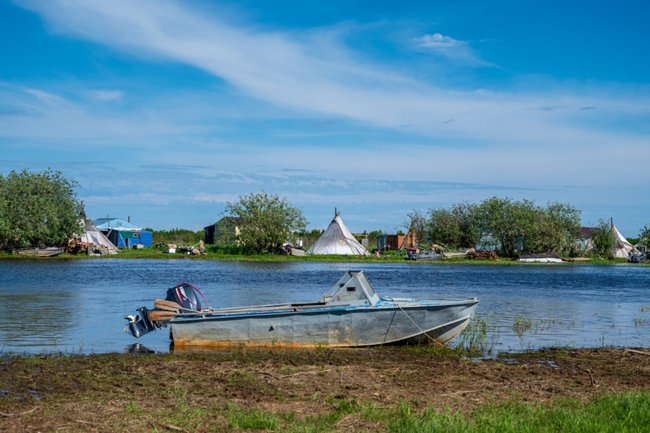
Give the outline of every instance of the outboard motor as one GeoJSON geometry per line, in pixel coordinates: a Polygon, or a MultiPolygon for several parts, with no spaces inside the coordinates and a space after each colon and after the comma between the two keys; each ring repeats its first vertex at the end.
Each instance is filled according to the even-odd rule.
{"type": "Polygon", "coordinates": [[[127,331],[133,336],[137,338],[155,329],[154,324],[149,320],[148,315],[149,310],[145,307],[142,307],[137,310],[139,314],[134,316],[127,316],[126,319],[130,322],[125,330],[127,331]]]}
{"type": "MultiPolygon", "coordinates": [[[[166,300],[171,301],[181,306],[181,311],[176,311],[177,307],[175,305],[171,313],[172,317],[177,313],[201,311],[203,304],[207,305],[207,301],[205,297],[198,288],[188,283],[184,282],[174,287],[167,290],[166,300]]],[[[150,313],[161,313],[166,313],[157,307],[153,310],[149,310],[145,307],[142,307],[137,310],[138,314],[125,317],[128,322],[128,326],[124,330],[137,338],[158,328],[167,326],[167,322],[171,317],[162,319],[150,318],[150,313]]]]}
{"type": "Polygon", "coordinates": [[[175,287],[168,289],[166,300],[175,302],[185,309],[199,311],[202,309],[202,301],[200,300],[206,301],[205,297],[197,287],[185,282],[179,284],[175,287]]]}

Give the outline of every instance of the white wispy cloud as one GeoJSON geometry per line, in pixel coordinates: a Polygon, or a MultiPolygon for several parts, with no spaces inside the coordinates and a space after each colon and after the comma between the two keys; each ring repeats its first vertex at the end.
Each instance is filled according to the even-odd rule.
{"type": "MultiPolygon", "coordinates": [[[[309,34],[259,29],[251,25],[233,24],[223,21],[214,10],[204,11],[183,3],[151,1],[54,0],[46,2],[24,0],[19,3],[39,13],[56,31],[84,38],[138,56],[162,58],[194,66],[221,78],[246,95],[281,107],[352,120],[369,126],[396,129],[408,124],[410,130],[435,137],[478,138],[489,141],[538,145],[562,137],[572,137],[586,141],[603,141],[600,135],[557,119],[530,111],[530,106],[552,106],[560,104],[579,107],[587,105],[579,96],[569,94],[557,95],[510,93],[484,91],[454,91],[437,87],[430,83],[416,81],[392,71],[388,65],[358,61],[347,47],[334,45],[328,38],[329,50],[320,50],[319,31],[309,34]],[[531,130],[541,131],[535,135],[530,135],[531,130]]],[[[424,48],[445,52],[449,56],[470,59],[473,54],[466,43],[438,33],[421,37],[419,44],[424,48]]],[[[593,105],[605,106],[607,101],[596,101],[593,105]]],[[[632,107],[635,101],[625,101],[632,107]]]]}
{"type": "Polygon", "coordinates": [[[90,92],[90,95],[95,99],[108,102],[113,101],[117,101],[122,100],[124,96],[124,92],[120,90],[114,89],[102,89],[100,90],[95,90],[90,92]]]}
{"type": "Polygon", "coordinates": [[[417,47],[422,48],[436,50],[444,50],[461,47],[467,47],[467,43],[459,41],[449,36],[442,35],[441,33],[433,33],[424,35],[417,39],[417,47]]]}
{"type": "Polygon", "coordinates": [[[420,51],[436,55],[448,60],[460,66],[475,67],[494,67],[494,65],[482,59],[472,48],[468,42],[456,39],[450,36],[437,33],[426,34],[415,39],[415,48],[420,51]]]}

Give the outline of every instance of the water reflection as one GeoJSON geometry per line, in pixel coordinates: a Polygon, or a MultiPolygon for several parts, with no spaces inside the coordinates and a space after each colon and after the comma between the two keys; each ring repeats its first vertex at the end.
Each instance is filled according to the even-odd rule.
{"type": "Polygon", "coordinates": [[[169,352],[168,329],[148,334],[138,342],[122,331],[126,323],[124,317],[143,305],[151,306],[153,300],[164,296],[166,289],[181,281],[189,281],[200,288],[213,306],[219,307],[283,302],[304,302],[317,300],[346,270],[363,269],[378,293],[385,296],[407,296],[421,298],[480,297],[477,317],[488,324],[488,337],[496,352],[553,346],[595,347],[605,345],[648,346],[650,337],[650,300],[646,290],[650,285],[650,267],[565,266],[428,266],[404,264],[270,263],[237,263],[183,260],[143,260],[100,259],[72,261],[0,261],[0,351],[33,353],[59,351],[73,353],[140,351],[169,352]],[[513,328],[516,316],[530,320],[530,328],[520,335],[513,328]]]}
{"type": "Polygon", "coordinates": [[[134,343],[125,347],[123,351],[124,353],[135,354],[151,354],[156,353],[156,351],[142,344],[138,343],[134,343]]]}

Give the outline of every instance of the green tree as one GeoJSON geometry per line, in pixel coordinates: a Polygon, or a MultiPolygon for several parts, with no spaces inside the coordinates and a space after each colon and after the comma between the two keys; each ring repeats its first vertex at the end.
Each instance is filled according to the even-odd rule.
{"type": "Polygon", "coordinates": [[[24,170],[20,172],[12,171],[5,177],[0,174],[0,250],[10,250],[18,248],[54,246],[64,246],[73,235],[82,231],[79,216],[81,205],[76,196],[75,189],[78,185],[75,181],[66,179],[61,172],[49,170],[41,172],[31,172],[24,170]]]}
{"type": "Polygon", "coordinates": [[[307,222],[301,210],[292,206],[286,198],[282,198],[262,192],[263,193],[253,193],[239,197],[239,202],[226,204],[225,214],[241,218],[241,224],[239,238],[241,245],[247,250],[257,253],[267,252],[272,253],[280,251],[282,244],[288,240],[294,232],[305,230],[307,222]]]}
{"type": "Polygon", "coordinates": [[[420,210],[414,210],[407,215],[408,220],[405,224],[408,233],[412,233],[420,246],[431,243],[430,226],[429,220],[420,210]]]}
{"type": "Polygon", "coordinates": [[[481,234],[480,222],[478,208],[475,204],[464,202],[453,205],[451,211],[455,217],[460,230],[460,238],[459,236],[457,247],[464,248],[474,248],[480,240],[481,234]]]}
{"type": "Polygon", "coordinates": [[[614,258],[614,252],[616,244],[616,239],[613,232],[613,227],[609,221],[601,219],[596,227],[593,228],[592,233],[593,253],[599,256],[610,260],[614,258]]]}
{"type": "Polygon", "coordinates": [[[461,232],[461,228],[458,220],[451,210],[445,209],[431,209],[429,216],[429,231],[432,243],[448,248],[457,246],[460,242],[461,232]]]}
{"type": "Polygon", "coordinates": [[[535,215],[531,223],[529,232],[525,234],[525,247],[527,251],[538,253],[547,253],[554,252],[559,253],[572,251],[575,247],[575,241],[579,233],[580,227],[580,211],[569,204],[557,202],[553,202],[548,204],[546,208],[538,208],[534,211],[535,215]]]}
{"type": "Polygon", "coordinates": [[[644,225],[644,226],[640,231],[638,237],[639,235],[639,242],[643,244],[647,247],[650,247],[650,224],[646,225],[644,225]]]}
{"type": "Polygon", "coordinates": [[[530,233],[531,226],[537,214],[536,206],[530,200],[515,201],[510,198],[503,198],[493,197],[483,201],[477,211],[481,227],[495,238],[500,244],[503,253],[507,256],[513,256],[518,248],[522,246],[524,242],[526,234],[530,233]]]}
{"type": "Polygon", "coordinates": [[[204,230],[195,231],[181,228],[176,228],[168,230],[155,230],[151,228],[145,228],[146,231],[151,231],[153,235],[154,244],[170,244],[193,245],[197,243],[204,238],[204,230]]]}

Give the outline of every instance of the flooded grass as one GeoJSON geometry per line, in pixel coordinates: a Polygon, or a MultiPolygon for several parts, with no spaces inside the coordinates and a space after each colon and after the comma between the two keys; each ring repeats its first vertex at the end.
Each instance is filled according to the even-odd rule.
{"type": "Polygon", "coordinates": [[[512,328],[516,335],[520,338],[522,338],[526,332],[532,329],[532,320],[524,316],[516,315],[513,319],[514,322],[512,328]]]}
{"type": "Polygon", "coordinates": [[[458,338],[455,346],[457,350],[469,356],[485,356],[491,354],[494,346],[495,345],[488,340],[488,324],[486,320],[482,318],[473,317],[467,327],[458,338]]]}

